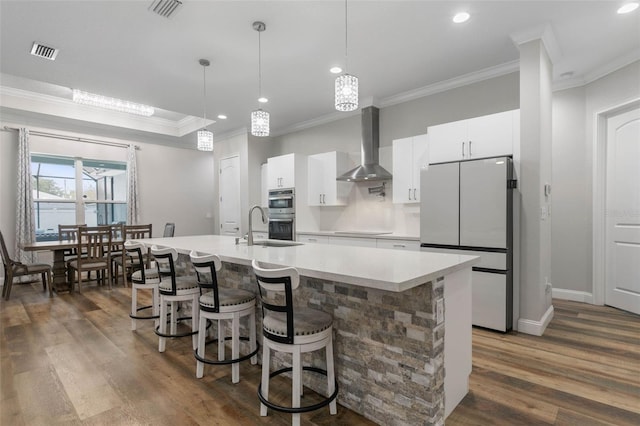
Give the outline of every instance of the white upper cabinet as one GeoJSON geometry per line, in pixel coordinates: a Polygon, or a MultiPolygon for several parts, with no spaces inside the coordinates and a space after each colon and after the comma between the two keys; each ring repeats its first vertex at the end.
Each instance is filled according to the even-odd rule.
{"type": "Polygon", "coordinates": [[[331,206],[346,205],[349,192],[352,186],[351,182],[336,181],[337,176],[342,174],[348,171],[349,165],[348,155],[345,153],[333,151],[319,154],[311,155],[307,157],[308,183],[308,206],[331,206]]]}
{"type": "Polygon", "coordinates": [[[288,154],[280,156],[268,158],[267,183],[267,189],[291,188],[295,188],[295,154],[288,154]]]}
{"type": "Polygon", "coordinates": [[[261,165],[261,207],[268,207],[268,166],[267,162],[261,165]]]}
{"type": "Polygon", "coordinates": [[[519,110],[508,111],[469,119],[428,127],[429,141],[429,163],[436,163],[493,157],[513,154],[513,143],[518,139],[516,134],[519,134],[519,110]]]}
{"type": "Polygon", "coordinates": [[[393,143],[393,203],[416,203],[420,201],[420,170],[428,164],[428,136],[425,134],[412,137],[394,140],[393,143]]]}

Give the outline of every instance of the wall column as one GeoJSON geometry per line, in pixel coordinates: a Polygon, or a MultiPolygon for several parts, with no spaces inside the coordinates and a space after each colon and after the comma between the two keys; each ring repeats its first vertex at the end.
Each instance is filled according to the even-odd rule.
{"type": "Polygon", "coordinates": [[[520,110],[521,116],[520,139],[520,174],[518,183],[521,195],[520,240],[520,318],[518,322],[518,330],[527,334],[541,335],[553,316],[553,308],[551,304],[551,197],[549,192],[551,183],[551,159],[552,71],[552,64],[543,39],[534,39],[519,44],[520,54],[520,110]]]}

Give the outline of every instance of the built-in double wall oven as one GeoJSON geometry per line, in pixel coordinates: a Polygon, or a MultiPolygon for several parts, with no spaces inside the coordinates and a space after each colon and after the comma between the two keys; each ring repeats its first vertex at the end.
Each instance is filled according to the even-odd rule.
{"type": "Polygon", "coordinates": [[[284,189],[270,190],[268,197],[268,211],[269,223],[268,227],[269,239],[290,240],[295,240],[295,190],[291,188],[289,189],[284,189]]]}

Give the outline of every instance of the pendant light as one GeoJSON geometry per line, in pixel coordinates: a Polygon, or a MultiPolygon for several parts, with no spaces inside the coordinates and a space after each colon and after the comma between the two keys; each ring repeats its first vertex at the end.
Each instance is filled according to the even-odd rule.
{"type": "MultiPolygon", "coordinates": [[[[264,137],[269,136],[270,130],[270,122],[269,124],[270,117],[269,112],[263,110],[259,108],[251,113],[251,133],[253,136],[264,137]]],[[[261,32],[266,31],[266,26],[263,22],[257,21],[252,24],[253,29],[258,32],[258,87],[259,97],[258,101],[265,104],[268,100],[262,96],[261,87],[261,32]]]]}
{"type": "Polygon", "coordinates": [[[200,59],[199,63],[203,68],[203,118],[205,126],[197,132],[197,149],[201,151],[213,151],[213,133],[206,129],[206,69],[210,64],[209,60],[205,59],[200,59]]]}
{"type": "Polygon", "coordinates": [[[347,0],[345,0],[345,66],[344,73],[336,78],[335,83],[335,108],[339,111],[355,111],[358,107],[358,77],[347,74],[348,52],[348,32],[347,19],[348,15],[347,4],[347,0]]]}

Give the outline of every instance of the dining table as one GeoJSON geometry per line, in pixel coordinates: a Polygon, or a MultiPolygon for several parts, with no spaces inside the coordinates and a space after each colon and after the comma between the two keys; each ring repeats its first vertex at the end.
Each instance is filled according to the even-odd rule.
{"type": "MultiPolygon", "coordinates": [[[[65,254],[69,249],[78,248],[78,240],[59,240],[55,241],[39,241],[30,243],[20,244],[20,248],[26,251],[53,251],[52,280],[52,289],[58,293],[63,292],[69,292],[71,288],[66,272],[65,254]]],[[[111,243],[114,246],[123,244],[125,240],[119,239],[113,239],[111,243]]]]}

